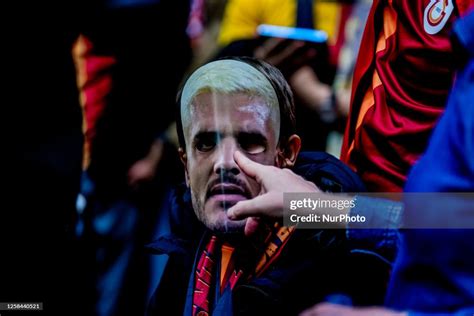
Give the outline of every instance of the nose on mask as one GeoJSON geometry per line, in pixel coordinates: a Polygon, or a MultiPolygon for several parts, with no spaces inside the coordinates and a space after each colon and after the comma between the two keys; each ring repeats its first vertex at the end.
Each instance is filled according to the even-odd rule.
{"type": "Polygon", "coordinates": [[[233,157],[235,151],[234,146],[223,146],[218,150],[215,163],[215,170],[221,172],[221,169],[227,170],[228,169],[234,169],[238,167],[233,157]]]}

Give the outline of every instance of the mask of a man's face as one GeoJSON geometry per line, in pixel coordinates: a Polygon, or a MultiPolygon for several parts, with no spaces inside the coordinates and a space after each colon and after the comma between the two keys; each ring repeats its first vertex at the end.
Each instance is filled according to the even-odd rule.
{"type": "Polygon", "coordinates": [[[267,165],[275,165],[276,161],[279,130],[279,116],[274,113],[279,108],[272,108],[267,105],[263,98],[242,93],[227,94],[206,92],[197,95],[193,100],[190,106],[189,122],[183,122],[186,146],[185,151],[186,179],[191,190],[193,207],[198,219],[215,232],[242,232],[247,220],[231,221],[226,216],[226,210],[240,201],[253,198],[260,193],[260,187],[256,181],[246,175],[237,164],[234,159],[234,153],[239,150],[249,158],[259,163],[267,165]]]}

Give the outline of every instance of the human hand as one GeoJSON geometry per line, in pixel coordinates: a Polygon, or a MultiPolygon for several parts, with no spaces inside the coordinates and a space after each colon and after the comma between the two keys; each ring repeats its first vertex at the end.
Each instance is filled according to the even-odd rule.
{"type": "Polygon", "coordinates": [[[283,73],[285,77],[289,78],[294,72],[304,65],[308,64],[316,55],[317,53],[315,49],[307,47],[305,41],[300,41],[277,38],[269,38],[254,50],[254,57],[264,60],[278,68],[283,73]]]}
{"type": "Polygon", "coordinates": [[[237,150],[234,154],[234,158],[242,171],[250,177],[255,179],[261,185],[261,191],[259,195],[252,199],[239,202],[230,208],[227,212],[229,219],[236,220],[252,217],[278,219],[283,217],[283,193],[288,192],[320,192],[315,184],[304,179],[290,170],[286,168],[281,169],[273,166],[262,165],[251,160],[237,150]]]}

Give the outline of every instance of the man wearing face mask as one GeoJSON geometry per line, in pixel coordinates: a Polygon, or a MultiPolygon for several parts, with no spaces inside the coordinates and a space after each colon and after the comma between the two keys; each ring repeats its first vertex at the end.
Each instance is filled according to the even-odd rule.
{"type": "Polygon", "coordinates": [[[345,230],[297,230],[293,227],[283,227],[280,222],[262,217],[253,217],[242,220],[229,220],[227,210],[240,201],[252,199],[262,193],[259,181],[245,174],[237,163],[235,157],[242,155],[258,163],[273,166],[277,172],[282,168],[290,168],[312,181],[301,181],[301,186],[293,188],[294,192],[312,192],[316,190],[363,191],[363,186],[358,178],[336,159],[326,154],[301,155],[296,163],[301,144],[300,138],[294,133],[295,125],[294,108],[291,90],[279,71],[266,63],[251,58],[233,58],[212,62],[196,70],[187,80],[179,96],[179,115],[177,123],[181,146],[180,157],[185,167],[186,187],[176,191],[171,215],[173,235],[163,236],[149,246],[155,253],[169,255],[167,267],[150,303],[148,314],[189,315],[276,314],[295,315],[316,301],[330,300],[330,297],[344,297],[360,304],[372,304],[383,296],[385,264],[375,256],[351,252],[345,242],[345,230]],[[363,281],[366,292],[357,291],[363,281]]]}

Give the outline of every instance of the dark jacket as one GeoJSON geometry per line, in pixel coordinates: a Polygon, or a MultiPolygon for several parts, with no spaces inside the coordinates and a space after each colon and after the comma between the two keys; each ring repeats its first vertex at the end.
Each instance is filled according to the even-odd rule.
{"type": "MultiPolygon", "coordinates": [[[[383,300],[389,266],[377,256],[371,254],[351,251],[347,245],[344,230],[313,230],[299,229],[293,234],[277,260],[260,276],[236,286],[232,292],[225,292],[214,304],[213,315],[262,315],[266,314],[287,315],[295,315],[318,302],[327,300],[336,302],[349,301],[359,304],[380,304],[383,300]]],[[[186,297],[192,295],[193,279],[192,271],[196,260],[196,254],[206,230],[197,220],[191,207],[189,191],[182,187],[177,190],[173,200],[171,214],[171,234],[160,238],[148,246],[154,254],[169,254],[169,259],[162,278],[150,302],[148,315],[176,315],[189,314],[185,309],[186,297]]],[[[335,192],[364,192],[364,186],[358,177],[347,167],[337,159],[325,153],[301,153],[294,171],[314,183],[323,190],[335,192]]]]}

